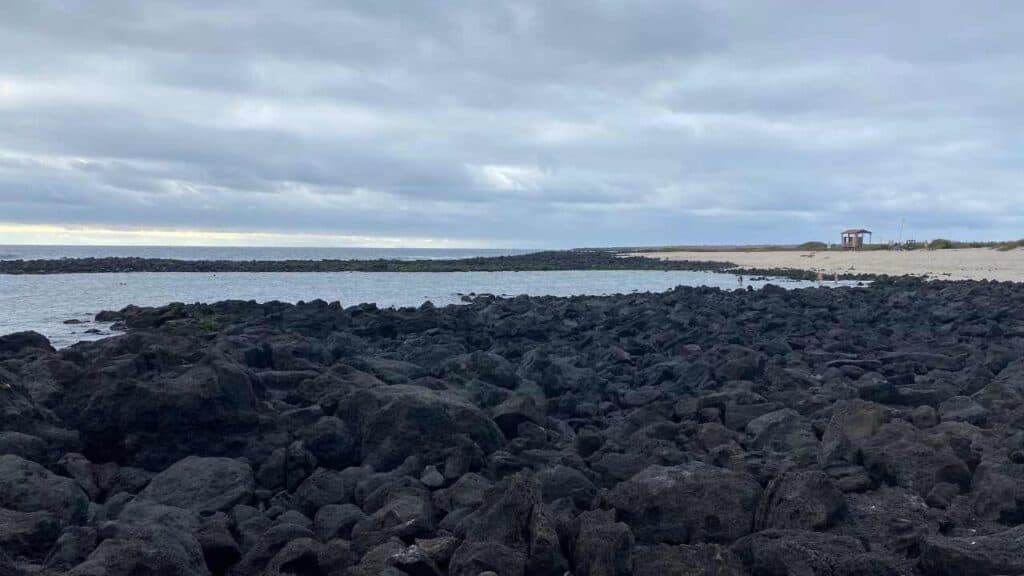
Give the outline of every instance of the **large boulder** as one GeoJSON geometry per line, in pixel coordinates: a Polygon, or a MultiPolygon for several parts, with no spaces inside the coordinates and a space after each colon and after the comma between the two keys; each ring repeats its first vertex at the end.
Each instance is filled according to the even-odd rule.
{"type": "Polygon", "coordinates": [[[999,461],[993,458],[982,461],[973,474],[969,499],[971,512],[978,517],[988,520],[1001,522],[1010,525],[1024,521],[1024,470],[1019,470],[1020,466],[1007,460],[999,461]]]}
{"type": "Polygon", "coordinates": [[[82,433],[85,455],[95,462],[131,459],[146,468],[160,469],[189,454],[214,454],[227,452],[225,445],[233,433],[245,434],[256,423],[257,399],[251,374],[241,366],[225,360],[212,358],[203,363],[193,365],[182,372],[167,370],[136,376],[135,369],[124,376],[103,373],[87,376],[93,381],[70,394],[59,408],[60,415],[82,433]]]}
{"type": "Polygon", "coordinates": [[[25,459],[37,462],[43,462],[46,455],[47,446],[45,441],[35,436],[19,432],[11,431],[0,432],[0,455],[9,454],[19,456],[25,459]]]}
{"type": "Polygon", "coordinates": [[[31,512],[19,512],[0,508],[0,549],[15,557],[24,557],[38,559],[43,558],[60,533],[60,526],[55,516],[48,512],[43,511],[31,512]]]}
{"type": "Polygon", "coordinates": [[[493,421],[478,408],[455,393],[443,391],[436,391],[412,385],[396,385],[383,388],[356,391],[343,399],[338,408],[345,421],[353,423],[358,437],[362,462],[379,470],[389,470],[401,464],[410,456],[416,455],[429,463],[441,461],[450,448],[457,445],[459,437],[467,437],[485,453],[490,453],[502,445],[504,437],[493,421]]]}
{"type": "Polygon", "coordinates": [[[446,376],[465,380],[478,379],[489,384],[506,388],[515,388],[519,380],[514,367],[503,357],[497,354],[481,351],[454,356],[444,363],[443,371],[446,376]]]}
{"type": "Polygon", "coordinates": [[[636,576],[745,576],[746,573],[741,562],[729,548],[715,544],[679,545],[660,544],[653,546],[642,546],[634,549],[632,574],[636,576]]]}
{"type": "Polygon", "coordinates": [[[618,510],[621,519],[631,526],[638,541],[645,543],[687,544],[704,542],[728,543],[751,532],[761,489],[757,481],[748,475],[699,463],[693,463],[674,467],[651,466],[615,487],[609,496],[610,503],[618,510]]]}
{"type": "Polygon", "coordinates": [[[820,445],[819,456],[819,463],[824,466],[858,464],[860,460],[860,450],[866,441],[875,434],[885,421],[885,408],[878,404],[861,400],[850,400],[836,403],[830,420],[826,428],[820,445]]]}
{"type": "Polygon", "coordinates": [[[772,480],[766,489],[760,501],[756,522],[758,529],[774,528],[782,529],[825,530],[833,525],[840,519],[846,505],[843,494],[828,475],[819,471],[789,472],[772,480]]]}
{"type": "Polygon", "coordinates": [[[979,426],[984,426],[989,416],[990,411],[968,396],[955,396],[944,401],[939,405],[938,414],[943,422],[952,422],[956,421],[965,422],[979,426]]]}
{"type": "Polygon", "coordinates": [[[205,458],[194,456],[189,456],[177,462],[153,478],[149,485],[140,493],[140,497],[162,504],[193,510],[204,514],[229,510],[237,504],[246,503],[253,497],[254,481],[251,467],[245,462],[227,458],[205,458]]]}
{"type": "Polygon", "coordinates": [[[427,496],[414,490],[397,489],[383,498],[384,502],[369,515],[359,521],[352,527],[351,534],[354,547],[358,550],[366,550],[396,537],[408,541],[416,537],[432,535],[433,529],[433,509],[427,496]]]}
{"type": "Polygon", "coordinates": [[[626,576],[632,573],[632,554],[634,543],[634,538],[629,526],[621,522],[616,522],[614,510],[583,512],[579,517],[579,529],[574,546],[575,572],[576,576],[626,576]]]}
{"type": "Polygon", "coordinates": [[[352,500],[353,484],[343,473],[318,467],[297,489],[294,495],[294,502],[298,509],[308,516],[314,516],[323,506],[348,503],[352,500]]]}
{"type": "Polygon", "coordinates": [[[300,432],[307,450],[316,458],[317,465],[340,470],[354,463],[353,458],[355,439],[352,433],[345,424],[338,417],[326,416],[300,432]]]}
{"type": "Polygon", "coordinates": [[[750,446],[754,449],[780,453],[802,465],[812,464],[815,460],[819,444],[810,423],[793,409],[782,409],[756,417],[746,425],[746,430],[750,437],[750,446]]]}
{"type": "Polygon", "coordinates": [[[34,331],[24,331],[0,336],[0,360],[10,357],[16,356],[30,352],[54,352],[54,349],[46,337],[34,331]]]}
{"type": "Polygon", "coordinates": [[[1002,532],[985,536],[974,536],[954,538],[935,536],[925,540],[921,549],[920,570],[926,576],[985,576],[999,574],[1024,574],[1024,555],[1020,554],[1024,546],[1024,525],[1002,532]]]}
{"type": "Polygon", "coordinates": [[[525,576],[527,559],[524,552],[516,550],[495,542],[464,542],[455,552],[450,562],[449,575],[454,576],[478,576],[489,572],[502,576],[525,576]]]}
{"type": "Polygon", "coordinates": [[[89,502],[87,496],[74,480],[56,475],[37,463],[12,455],[2,455],[0,459],[0,507],[19,512],[49,512],[63,525],[85,523],[89,502]]]}
{"type": "Polygon", "coordinates": [[[719,357],[719,361],[714,373],[720,381],[743,380],[752,380],[763,374],[766,364],[766,359],[764,355],[752,349],[737,345],[727,345],[715,349],[711,351],[719,357]]]}
{"type": "Polygon", "coordinates": [[[200,528],[200,520],[196,512],[146,501],[136,501],[127,505],[115,521],[103,526],[102,541],[86,560],[67,573],[72,576],[134,576],[140,574],[155,574],[179,576],[209,576],[209,571],[205,562],[202,548],[195,536],[200,528]]]}
{"type": "Polygon", "coordinates": [[[481,506],[463,522],[467,540],[497,542],[515,549],[525,549],[529,543],[529,529],[534,508],[542,501],[540,486],[532,475],[520,473],[509,478],[487,491],[481,506]]]}
{"type": "Polygon", "coordinates": [[[969,486],[971,478],[970,468],[953,452],[946,438],[923,431],[904,421],[895,421],[884,425],[862,445],[861,450],[864,466],[876,480],[900,486],[916,492],[925,497],[937,483],[949,483],[965,488],[969,486]]]}
{"type": "Polygon", "coordinates": [[[294,523],[282,523],[271,527],[263,534],[245,554],[238,563],[232,567],[231,573],[240,576],[251,574],[260,574],[277,555],[292,541],[302,539],[310,539],[315,540],[315,535],[309,530],[294,523]]]}
{"type": "Polygon", "coordinates": [[[792,530],[768,530],[745,537],[734,544],[733,550],[739,556],[749,573],[757,576],[780,575],[825,576],[899,576],[902,572],[897,565],[886,559],[870,554],[859,540],[849,536],[792,530]]]}

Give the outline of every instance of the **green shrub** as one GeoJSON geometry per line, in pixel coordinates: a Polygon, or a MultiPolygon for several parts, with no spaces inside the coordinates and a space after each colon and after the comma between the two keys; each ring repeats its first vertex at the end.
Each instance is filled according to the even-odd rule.
{"type": "Polygon", "coordinates": [[[1001,243],[995,248],[999,251],[1009,251],[1013,250],[1017,248],[1024,247],[1024,239],[1020,240],[1001,243]]]}
{"type": "Polygon", "coordinates": [[[799,250],[808,251],[820,251],[827,250],[828,246],[826,243],[817,241],[809,241],[801,244],[797,247],[799,250]]]}
{"type": "Polygon", "coordinates": [[[948,239],[939,238],[933,240],[928,244],[928,248],[933,250],[942,249],[951,249],[956,247],[956,243],[948,239]]]}

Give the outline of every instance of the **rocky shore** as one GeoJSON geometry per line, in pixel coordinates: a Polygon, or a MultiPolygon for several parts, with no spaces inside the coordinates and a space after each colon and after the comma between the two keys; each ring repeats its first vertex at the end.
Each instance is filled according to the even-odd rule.
{"type": "MultiPolygon", "coordinates": [[[[808,271],[786,268],[771,269],[755,267],[741,268],[729,262],[706,260],[662,260],[622,254],[606,250],[565,250],[538,252],[520,255],[455,259],[395,260],[256,260],[247,261],[227,260],[189,260],[115,257],[105,258],[68,258],[45,260],[0,260],[0,274],[126,273],[131,272],[423,272],[471,272],[593,270],[672,270],[722,272],[727,271],[754,276],[771,276],[813,281],[817,274],[808,271]]],[[[876,276],[863,274],[845,274],[841,278],[851,280],[871,280],[876,276]]]]}
{"type": "Polygon", "coordinates": [[[37,333],[0,336],[0,575],[261,574],[468,576],[727,575],[965,575],[1024,574],[1024,288],[1014,283],[877,281],[866,288],[736,291],[683,287],[667,293],[604,297],[477,299],[466,305],[395,310],[314,302],[296,304],[236,302],[127,309],[102,315],[123,325],[127,334],[56,351],[37,333]]]}

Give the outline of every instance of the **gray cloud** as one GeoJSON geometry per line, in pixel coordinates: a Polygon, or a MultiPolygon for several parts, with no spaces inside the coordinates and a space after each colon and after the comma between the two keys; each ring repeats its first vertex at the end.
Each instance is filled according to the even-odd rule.
{"type": "Polygon", "coordinates": [[[1006,238],[1024,236],[1023,85],[1017,77],[1024,51],[1024,9],[1003,3],[919,2],[580,2],[325,2],[179,2],[110,0],[86,3],[46,1],[0,4],[0,223],[409,238],[513,246],[551,246],[793,241],[832,237],[841,226],[867,226],[890,238],[902,216],[915,237],[1006,238]]]}

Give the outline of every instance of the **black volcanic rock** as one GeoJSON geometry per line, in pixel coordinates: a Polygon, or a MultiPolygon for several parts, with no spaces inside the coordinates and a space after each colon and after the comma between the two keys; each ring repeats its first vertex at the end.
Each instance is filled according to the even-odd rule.
{"type": "Polygon", "coordinates": [[[461,306],[390,309],[311,302],[298,304],[241,302],[128,308],[103,317],[124,323],[125,334],[56,351],[39,335],[0,336],[0,572],[12,574],[466,574],[591,574],[878,575],[1014,574],[1024,572],[1019,562],[1024,492],[1024,288],[1008,283],[883,281],[861,288],[737,291],[697,288],[605,297],[474,298],[461,306]]]}
{"type": "Polygon", "coordinates": [[[235,505],[248,502],[252,496],[254,483],[252,470],[247,463],[226,458],[206,458],[189,456],[171,466],[153,478],[145,489],[139,494],[140,498],[167,505],[194,510],[201,513],[210,513],[229,510],[235,505]]]}

